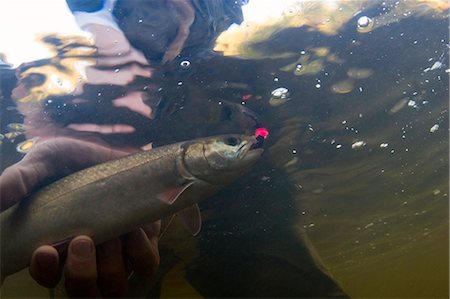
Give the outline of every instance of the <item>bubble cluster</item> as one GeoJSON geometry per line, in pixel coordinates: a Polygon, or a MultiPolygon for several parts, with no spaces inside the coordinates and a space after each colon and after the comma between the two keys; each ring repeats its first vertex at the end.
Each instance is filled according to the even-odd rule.
{"type": "Polygon", "coordinates": [[[271,92],[271,96],[269,102],[270,105],[275,107],[283,104],[290,100],[289,96],[290,96],[288,89],[283,87],[281,87],[276,89],[271,92]]]}

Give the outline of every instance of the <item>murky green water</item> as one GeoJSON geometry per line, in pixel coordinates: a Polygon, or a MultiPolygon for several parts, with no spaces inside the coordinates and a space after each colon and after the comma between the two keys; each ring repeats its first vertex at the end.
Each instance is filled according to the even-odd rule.
{"type": "MultiPolygon", "coordinates": [[[[357,21],[362,16],[390,16],[379,3],[347,19],[332,35],[309,26],[280,30],[242,54],[255,58],[217,57],[201,61],[191,60],[188,68],[175,64],[163,67],[157,84],[167,91],[170,104],[184,108],[162,119],[155,142],[160,144],[207,135],[244,130],[235,117],[223,117],[223,110],[216,111],[223,102],[245,107],[258,115],[258,121],[271,132],[265,146],[267,150],[260,164],[242,179],[201,205],[205,225],[199,237],[191,238],[177,225],[171,226],[161,241],[164,272],[161,295],[165,297],[225,297],[288,296],[282,289],[303,284],[304,288],[320,283],[302,251],[313,248],[303,239],[306,233],[326,267],[349,295],[356,298],[448,298],[449,241],[448,80],[448,19],[441,17],[449,11],[431,13],[411,8],[403,10],[407,15],[366,33],[357,32],[357,21]],[[286,98],[274,98],[272,92],[278,88],[287,88],[286,98]],[[300,274],[289,267],[303,270],[300,274]]],[[[2,294],[10,297],[46,294],[31,287],[31,282],[18,275],[7,279],[2,294]]],[[[5,167],[21,157],[13,152],[17,141],[3,140],[2,159],[5,167]]],[[[2,132],[7,124],[20,119],[14,110],[8,111],[2,98],[2,132]]],[[[144,136],[135,135],[130,142],[145,144],[144,136]]]]}

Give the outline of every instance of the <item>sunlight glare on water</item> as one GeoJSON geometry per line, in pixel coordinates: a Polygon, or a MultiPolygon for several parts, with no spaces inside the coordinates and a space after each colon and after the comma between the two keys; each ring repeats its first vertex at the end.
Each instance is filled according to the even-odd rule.
{"type": "Polygon", "coordinates": [[[42,35],[50,33],[75,34],[86,34],[78,26],[63,0],[49,0],[45,1],[21,0],[2,0],[0,3],[0,27],[5,29],[0,31],[0,38],[1,52],[8,57],[8,62],[12,64],[16,67],[23,63],[53,55],[47,49],[38,43],[37,38],[42,35]]]}

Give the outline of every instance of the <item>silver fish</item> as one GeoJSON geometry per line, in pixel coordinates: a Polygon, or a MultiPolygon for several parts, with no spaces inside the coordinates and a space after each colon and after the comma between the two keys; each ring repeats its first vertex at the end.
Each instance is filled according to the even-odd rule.
{"type": "MultiPolygon", "coordinates": [[[[256,138],[242,135],[224,135],[178,143],[131,155],[79,171],[43,188],[0,214],[1,236],[1,273],[3,278],[28,266],[31,255],[35,249],[44,244],[60,245],[65,244],[72,238],[81,234],[88,235],[98,244],[128,232],[146,223],[152,222],[183,210],[189,210],[194,204],[194,214],[199,211],[196,203],[212,195],[240,176],[258,160],[263,150],[255,147],[256,138]]],[[[199,217],[198,230],[201,222],[199,217]]]]}

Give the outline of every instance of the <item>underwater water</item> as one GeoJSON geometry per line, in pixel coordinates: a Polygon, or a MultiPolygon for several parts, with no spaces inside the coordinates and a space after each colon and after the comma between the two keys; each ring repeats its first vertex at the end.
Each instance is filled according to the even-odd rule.
{"type": "MultiPolygon", "coordinates": [[[[99,80],[85,85],[82,91],[70,87],[84,78],[77,73],[82,66],[93,67],[100,62],[93,46],[84,39],[51,34],[44,42],[58,59],[40,60],[14,72],[28,89],[27,95],[20,98],[13,73],[2,76],[1,121],[1,171],[20,160],[42,136],[97,134],[114,148],[140,147],[150,142],[157,146],[205,136],[228,133],[252,134],[257,127],[266,127],[270,134],[264,142],[265,153],[258,164],[234,183],[200,205],[204,225],[199,235],[193,238],[176,223],[170,225],[160,240],[161,266],[157,294],[164,298],[183,297],[292,297],[305,296],[336,297],[327,274],[350,296],[356,298],[449,298],[449,131],[449,69],[448,2],[429,1],[288,1],[259,19],[245,19],[240,27],[233,27],[219,36],[214,46],[217,56],[188,47],[168,63],[150,63],[152,74],[134,69],[135,78],[125,85],[99,80]],[[142,102],[152,108],[152,118],[145,116],[144,108],[110,100],[141,91],[145,93],[142,102]],[[80,125],[87,124],[117,124],[131,126],[137,130],[127,132],[125,126],[104,134],[80,125]]],[[[6,279],[2,289],[2,297],[48,296],[46,292],[23,271],[6,279]]],[[[111,70],[111,76],[128,71],[127,64],[110,64],[98,68],[111,70]]]]}

